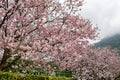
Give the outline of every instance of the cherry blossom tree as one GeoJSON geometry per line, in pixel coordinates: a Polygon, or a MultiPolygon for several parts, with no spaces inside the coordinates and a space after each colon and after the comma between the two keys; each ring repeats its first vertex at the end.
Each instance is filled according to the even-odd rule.
{"type": "Polygon", "coordinates": [[[108,80],[113,80],[115,79],[118,74],[119,76],[120,70],[119,66],[120,67],[119,61],[120,63],[120,57],[118,56],[119,54],[119,50],[110,48],[111,47],[104,47],[102,48],[96,48],[88,49],[85,53],[81,55],[81,60],[77,62],[76,61],[76,66],[72,67],[72,69],[74,76],[75,77],[79,80],[105,80],[103,79],[108,80]]]}
{"type": "MultiPolygon", "coordinates": [[[[73,71],[74,77],[76,77],[83,80],[86,79],[97,79],[103,77],[103,78],[110,77],[114,78],[114,75],[118,73],[120,71],[119,68],[119,59],[116,55],[117,51],[109,48],[99,48],[95,49],[89,45],[89,39],[94,40],[97,36],[97,29],[96,27],[92,27],[92,25],[89,20],[83,18],[79,13],[81,9],[82,4],[83,0],[65,0],[61,1],[57,0],[0,0],[0,70],[3,70],[16,64],[18,60],[27,60],[33,62],[32,66],[37,67],[42,67],[45,69],[50,69],[51,71],[55,69],[52,65],[51,67],[51,62],[55,62],[53,63],[58,66],[61,70],[69,69],[69,70],[73,71]]],[[[18,64],[20,66],[25,63],[23,62],[22,62],[18,64]]],[[[31,65],[26,66],[31,68],[31,65]]]]}
{"type": "Polygon", "coordinates": [[[60,65],[60,69],[63,69],[75,65],[71,63],[73,63],[82,56],[79,55],[80,51],[85,51],[88,44],[89,44],[88,39],[94,39],[97,35],[96,30],[97,32],[97,28],[93,27],[92,26],[89,20],[82,18],[79,13],[80,10],[82,5],[83,0],[65,0],[61,2],[62,1],[56,0],[0,0],[0,52],[1,50],[0,70],[4,70],[5,68],[9,67],[17,62],[18,60],[23,59],[33,61],[34,65],[38,67],[42,67],[46,68],[50,67],[50,65],[46,66],[46,64],[50,61],[55,61],[57,65],[60,65]],[[65,62],[60,62],[62,60],[65,62]],[[64,66],[67,65],[66,67],[64,66]]]}

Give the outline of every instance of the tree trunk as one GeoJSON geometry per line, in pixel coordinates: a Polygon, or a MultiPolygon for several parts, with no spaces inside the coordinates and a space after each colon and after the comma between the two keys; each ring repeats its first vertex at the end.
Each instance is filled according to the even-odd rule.
{"type": "Polygon", "coordinates": [[[12,51],[10,49],[6,48],[5,47],[4,51],[1,62],[0,63],[0,70],[2,71],[7,68],[10,67],[12,67],[10,66],[14,64],[22,57],[20,56],[19,55],[14,57],[16,59],[12,60],[9,64],[6,64],[8,59],[12,57],[12,55],[11,57],[12,51]]]}

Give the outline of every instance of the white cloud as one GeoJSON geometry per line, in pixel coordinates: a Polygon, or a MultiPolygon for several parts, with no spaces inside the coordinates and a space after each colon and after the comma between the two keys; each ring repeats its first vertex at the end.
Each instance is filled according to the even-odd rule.
{"type": "Polygon", "coordinates": [[[85,0],[84,3],[84,4],[82,8],[81,15],[88,19],[90,19],[91,22],[92,20],[92,24],[97,25],[98,25],[99,29],[101,30],[100,33],[100,37],[102,38],[106,36],[111,35],[115,33],[119,33],[118,32],[120,33],[120,8],[119,10],[120,6],[120,1],[118,0],[103,0],[105,1],[97,0],[85,0]]]}
{"type": "Polygon", "coordinates": [[[113,28],[118,28],[120,25],[120,14],[116,14],[115,16],[111,18],[110,22],[110,26],[115,27],[113,28]]]}

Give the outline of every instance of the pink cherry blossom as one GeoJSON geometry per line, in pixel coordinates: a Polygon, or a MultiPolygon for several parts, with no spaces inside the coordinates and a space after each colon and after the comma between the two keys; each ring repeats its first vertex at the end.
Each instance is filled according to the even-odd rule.
{"type": "MultiPolygon", "coordinates": [[[[89,43],[89,39],[93,40],[94,39],[98,36],[97,28],[92,26],[92,25],[89,20],[85,19],[81,16],[80,16],[79,12],[81,8],[83,0],[65,0],[65,2],[60,4],[59,0],[7,0],[2,1],[2,0],[0,2],[0,51],[4,51],[0,55],[1,56],[0,61],[0,70],[3,70],[8,67],[13,66],[13,64],[17,63],[18,60],[23,59],[28,60],[33,62],[32,66],[37,67],[42,67],[45,69],[49,69],[53,72],[55,68],[50,67],[49,62],[54,62],[57,67],[58,65],[60,70],[69,69],[77,73],[82,69],[84,75],[88,76],[87,73],[92,71],[91,67],[95,67],[95,70],[98,71],[99,67],[101,68],[100,69],[104,68],[100,66],[104,65],[105,67],[109,65],[112,66],[113,64],[117,67],[114,69],[108,67],[110,71],[108,71],[103,75],[101,71],[97,75],[103,76],[108,75],[108,72],[109,73],[113,75],[118,71],[115,71],[119,65],[114,63],[118,63],[118,58],[117,58],[112,54],[117,53],[107,48],[99,49],[93,49],[91,48],[89,43]],[[9,58],[10,59],[13,58],[13,61],[10,62],[10,64],[6,64],[9,58]],[[107,56],[112,55],[107,58],[106,62],[102,59],[107,56]],[[79,63],[83,65],[81,65],[77,64],[79,63]],[[108,62],[109,64],[105,63],[108,62]],[[88,67],[86,65],[87,63],[88,67]]],[[[75,74],[79,79],[82,76],[75,74]]],[[[23,63],[19,64],[22,66],[23,63]]]]}

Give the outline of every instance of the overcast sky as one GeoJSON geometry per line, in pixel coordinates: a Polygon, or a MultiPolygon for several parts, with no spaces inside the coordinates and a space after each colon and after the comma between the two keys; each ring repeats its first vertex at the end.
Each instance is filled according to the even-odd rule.
{"type": "Polygon", "coordinates": [[[102,38],[107,36],[112,35],[116,33],[120,33],[120,0],[85,0],[84,3],[84,4],[81,11],[81,15],[85,17],[83,18],[91,19],[89,20],[93,23],[92,24],[96,26],[97,25],[100,30],[100,35],[98,35],[102,38]]]}

